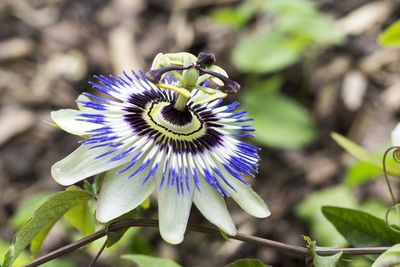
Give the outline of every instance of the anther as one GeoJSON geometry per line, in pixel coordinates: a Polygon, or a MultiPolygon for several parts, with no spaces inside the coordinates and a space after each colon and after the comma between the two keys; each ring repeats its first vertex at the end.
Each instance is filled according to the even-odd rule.
{"type": "Polygon", "coordinates": [[[223,92],[231,94],[233,94],[237,93],[240,88],[240,84],[221,74],[213,71],[207,70],[199,66],[194,66],[201,72],[207,74],[209,74],[221,80],[224,84],[224,86],[220,88],[223,92]]]}
{"type": "Polygon", "coordinates": [[[202,68],[204,68],[211,65],[215,63],[216,59],[213,53],[210,53],[200,52],[198,56],[198,60],[195,62],[202,68]]]}

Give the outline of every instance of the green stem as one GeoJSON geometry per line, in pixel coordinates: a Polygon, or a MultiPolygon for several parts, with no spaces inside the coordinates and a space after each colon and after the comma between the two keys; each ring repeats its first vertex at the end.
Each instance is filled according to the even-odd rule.
{"type": "Polygon", "coordinates": [[[180,111],[184,111],[185,109],[188,98],[187,98],[184,96],[180,94],[179,94],[178,98],[175,104],[174,103],[174,108],[180,111]]]}
{"type": "MultiPolygon", "coordinates": [[[[294,254],[305,256],[311,256],[312,254],[307,248],[283,243],[258,237],[238,233],[236,236],[229,236],[230,239],[233,239],[279,250],[294,254]]],[[[59,257],[103,237],[107,235],[106,230],[101,230],[93,234],[79,240],[49,253],[30,262],[22,267],[34,267],[59,257]]],[[[344,248],[324,249],[320,249],[316,251],[319,255],[324,256],[333,255],[341,251],[342,251],[344,255],[362,255],[381,254],[391,247],[364,247],[362,248],[344,248]]],[[[114,231],[130,227],[158,227],[158,220],[133,220],[131,221],[116,222],[109,226],[108,231],[114,231]]],[[[215,235],[217,236],[221,236],[220,230],[214,228],[191,224],[188,224],[187,230],[215,235]]]]}
{"type": "MultiPolygon", "coordinates": [[[[400,149],[400,147],[396,146],[393,146],[391,147],[385,151],[383,158],[383,171],[384,175],[388,188],[389,192],[393,202],[393,205],[397,205],[395,204],[397,203],[392,189],[388,176],[386,166],[386,158],[388,154],[388,152],[394,149],[395,149],[395,151],[394,153],[396,153],[397,150],[400,149]]],[[[397,163],[397,159],[395,154],[394,155],[395,160],[397,163]]]]}

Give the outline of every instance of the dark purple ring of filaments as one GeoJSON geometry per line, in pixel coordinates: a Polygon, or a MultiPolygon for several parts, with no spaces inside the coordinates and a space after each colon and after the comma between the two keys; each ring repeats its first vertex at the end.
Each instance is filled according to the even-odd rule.
{"type": "MultiPolygon", "coordinates": [[[[223,128],[223,126],[213,123],[219,120],[211,110],[221,103],[222,99],[216,101],[213,106],[200,105],[189,101],[186,107],[203,123],[204,134],[190,140],[182,140],[170,137],[151,127],[144,119],[146,107],[150,102],[164,102],[175,103],[179,94],[170,90],[155,89],[141,72],[141,78],[133,71],[132,73],[137,80],[146,90],[139,93],[132,93],[127,101],[134,104],[138,107],[127,107],[122,110],[129,113],[124,115],[124,120],[129,123],[134,135],[142,136],[146,135],[153,139],[156,145],[161,145],[160,152],[168,154],[170,145],[174,154],[189,153],[194,156],[202,153],[206,150],[212,153],[213,148],[218,149],[218,146],[223,146],[223,134],[209,127],[216,127],[223,128]]],[[[86,145],[90,145],[89,149],[106,146],[113,147],[110,151],[95,157],[96,160],[119,150],[117,155],[105,162],[110,162],[119,160],[129,155],[133,148],[123,149],[118,148],[124,144],[113,141],[119,137],[117,132],[113,131],[111,127],[106,124],[107,115],[99,114],[79,114],[77,120],[99,124],[104,127],[88,131],[90,137],[79,142],[86,145]]],[[[257,172],[257,167],[240,155],[248,155],[259,160],[257,153],[258,148],[245,143],[240,142],[236,147],[240,154],[232,154],[227,163],[220,162],[225,170],[234,177],[245,184],[250,185],[242,178],[242,174],[247,174],[254,177],[253,172],[257,172]]],[[[112,96],[109,91],[118,92],[115,88],[132,85],[123,78],[110,75],[113,80],[102,75],[96,77],[104,87],[91,82],[90,83],[94,88],[108,95],[112,96]]],[[[207,182],[222,195],[229,196],[216,179],[216,174],[231,188],[236,191],[217,168],[211,168],[215,173],[202,168],[204,172],[204,177],[207,182]]],[[[175,173],[175,169],[169,167],[168,180],[167,184],[173,186],[176,178],[178,195],[180,190],[184,192],[182,174],[175,173]],[[170,183],[171,170],[172,178],[170,183]]],[[[97,102],[76,100],[85,107],[101,111],[108,110],[105,105],[97,102]]],[[[140,152],[132,158],[128,166],[117,173],[125,172],[136,164],[140,152]]],[[[106,104],[111,104],[108,100],[87,93],[83,94],[106,104]]],[[[199,182],[197,175],[196,166],[191,166],[194,172],[193,177],[196,188],[200,191],[198,186],[199,182]]],[[[147,166],[151,161],[141,164],[136,171],[129,176],[129,179],[147,166]]],[[[234,109],[238,103],[235,102],[227,106],[224,112],[228,112],[234,109]]],[[[152,169],[142,183],[143,184],[156,173],[152,169]]],[[[165,82],[171,84],[175,79],[167,75],[165,82]]],[[[238,112],[231,115],[240,118],[244,116],[244,112],[238,112]]],[[[248,131],[255,131],[245,125],[241,130],[248,131]]],[[[251,134],[230,134],[237,137],[243,137],[251,134]]],[[[130,82],[135,83],[133,79],[124,72],[125,76],[130,82]]],[[[164,169],[160,189],[164,182],[166,169],[164,169]]],[[[184,177],[189,191],[188,177],[184,177]]],[[[186,166],[183,167],[187,176],[186,166]]],[[[241,120],[237,121],[247,121],[250,119],[241,120]]]]}
{"type": "MultiPolygon", "coordinates": [[[[137,94],[133,94],[129,99],[128,102],[137,106],[138,107],[127,107],[124,109],[128,114],[124,114],[124,118],[131,127],[134,133],[140,136],[147,135],[150,137],[155,137],[154,142],[163,133],[151,127],[144,118],[145,111],[148,110],[146,115],[158,126],[175,135],[183,135],[188,136],[203,129],[204,128],[205,132],[203,135],[190,141],[186,140],[178,140],[168,137],[179,142],[186,141],[190,143],[192,142],[196,147],[189,145],[183,152],[202,152],[207,149],[218,144],[222,144],[221,133],[209,128],[210,127],[223,127],[211,122],[218,120],[210,111],[206,111],[205,107],[202,108],[201,105],[189,103],[183,112],[173,109],[177,112],[172,112],[187,120],[182,123],[176,123],[176,118],[169,120],[169,122],[178,126],[182,126],[190,122],[192,120],[192,116],[188,122],[188,112],[191,117],[190,110],[197,118],[201,125],[198,129],[188,134],[178,133],[166,128],[166,127],[157,123],[149,114],[153,105],[162,102],[170,102],[165,94],[171,94],[170,91],[162,90],[155,92],[144,92],[144,97],[142,94],[139,98],[137,94]],[[149,109],[145,107],[150,104],[151,105],[149,109]]],[[[177,98],[178,94],[174,92],[172,94],[173,100],[171,101],[171,105],[165,107],[173,106],[177,98]]],[[[168,113],[163,110],[162,113],[168,113]]],[[[177,152],[173,148],[173,152],[177,152]]]]}
{"type": "MultiPolygon", "coordinates": [[[[187,153],[194,155],[203,153],[206,150],[211,151],[214,146],[223,145],[222,140],[222,134],[215,130],[208,127],[223,127],[213,122],[218,120],[212,112],[205,110],[208,109],[198,104],[188,103],[186,112],[182,112],[183,114],[192,111],[202,125],[196,130],[188,134],[174,132],[157,123],[149,116],[154,123],[172,133],[179,136],[189,136],[203,129],[204,127],[204,134],[191,140],[182,140],[167,136],[161,132],[151,127],[144,118],[146,106],[150,104],[153,105],[160,102],[165,102],[169,101],[165,94],[172,94],[173,99],[171,102],[172,109],[179,93],[164,90],[156,92],[145,92],[139,99],[135,93],[127,101],[139,107],[128,107],[123,109],[130,114],[124,114],[124,119],[129,123],[134,133],[140,136],[146,135],[154,140],[154,142],[161,146],[160,151],[166,150],[164,153],[168,153],[170,142],[172,146],[172,152],[176,154],[187,153]]],[[[207,182],[217,190],[222,195],[230,196],[223,188],[212,173],[204,170],[207,182]]],[[[179,174],[172,170],[172,179],[168,173],[168,185],[176,179],[176,184],[183,178],[178,179],[179,174]]],[[[213,169],[224,181],[228,186],[235,190],[225,179],[222,174],[218,169],[213,169]]],[[[194,177],[196,186],[199,191],[197,173],[194,177]]],[[[184,193],[182,182],[180,191],[184,193]]],[[[245,181],[240,176],[236,175],[241,181],[245,181]]],[[[174,119],[168,122],[174,123],[174,119]]],[[[179,195],[179,189],[177,185],[178,193],[179,195]]],[[[229,169],[229,166],[224,167],[229,169]]],[[[148,115],[149,111],[145,114],[148,115]]],[[[176,110],[176,113],[180,112],[176,110]]]]}

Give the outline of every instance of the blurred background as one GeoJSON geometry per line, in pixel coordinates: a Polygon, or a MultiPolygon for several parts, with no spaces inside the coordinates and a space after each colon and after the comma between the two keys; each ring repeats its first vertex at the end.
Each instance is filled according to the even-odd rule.
{"type": "MultiPolygon", "coordinates": [[[[249,181],[270,207],[273,215],[263,220],[250,217],[228,199],[228,206],[240,232],[301,246],[305,244],[302,235],[309,235],[321,246],[346,246],[346,242],[323,217],[319,208],[324,203],[364,209],[382,218],[390,201],[385,183],[377,169],[355,160],[340,148],[330,136],[331,131],[340,133],[378,155],[390,145],[390,133],[398,121],[400,105],[400,49],[381,48],[377,41],[377,36],[400,16],[400,1],[380,0],[375,1],[361,0],[249,0],[245,1],[225,0],[148,0],[1,0],[0,8],[0,257],[3,255],[17,228],[32,215],[32,211],[50,194],[64,189],[53,181],[50,175],[50,166],[78,147],[78,139],[44,123],[50,120],[50,111],[62,108],[75,108],[75,100],[82,91],[94,92],[87,83],[96,74],[121,74],[123,70],[147,70],[156,54],[185,51],[196,55],[202,51],[215,53],[217,61],[242,88],[239,94],[229,97],[227,101],[238,100],[254,119],[257,138],[245,141],[261,147],[260,173],[249,181]]],[[[303,258],[252,245],[201,234],[188,232],[182,245],[174,246],[162,242],[157,229],[137,229],[129,231],[121,243],[103,253],[97,266],[134,266],[117,258],[122,253],[138,253],[170,258],[185,266],[222,266],[240,258],[255,258],[274,266],[305,266],[303,258]]],[[[55,226],[38,254],[42,255],[82,236],[65,220],[55,226]]],[[[89,248],[68,254],[58,261],[57,266],[86,266],[102,244],[94,244],[89,248]]],[[[371,266],[364,258],[350,258],[343,266],[371,266]]],[[[145,211],[145,218],[157,218],[156,199],[151,199],[149,209],[145,211]]],[[[190,219],[191,223],[208,224],[194,207],[190,219]]],[[[21,262],[29,258],[27,254],[20,257],[21,262]]]]}

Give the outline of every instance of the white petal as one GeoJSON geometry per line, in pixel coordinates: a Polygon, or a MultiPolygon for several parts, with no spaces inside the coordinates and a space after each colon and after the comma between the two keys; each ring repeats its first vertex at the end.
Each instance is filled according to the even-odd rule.
{"type": "Polygon", "coordinates": [[[51,169],[51,174],[56,181],[62,185],[71,185],[88,177],[117,167],[128,162],[132,158],[128,156],[124,158],[113,162],[105,162],[119,153],[118,151],[97,159],[94,158],[109,151],[114,148],[106,147],[101,147],[90,149],[88,145],[81,145],[81,146],[64,159],[54,164],[51,169]]]}
{"type": "Polygon", "coordinates": [[[96,216],[97,220],[103,223],[118,217],[134,209],[142,203],[155,189],[155,177],[149,178],[142,186],[141,184],[147,175],[150,167],[139,173],[128,180],[127,179],[132,172],[128,170],[117,175],[116,172],[127,166],[125,165],[117,169],[110,171],[106,177],[102,185],[100,194],[97,203],[96,216]]]}
{"type": "MultiPolygon", "coordinates": [[[[87,96],[83,94],[80,94],[77,99],[77,101],[81,101],[90,102],[93,100],[91,99],[87,96]]],[[[86,111],[84,112],[89,111],[89,112],[94,110],[93,109],[86,107],[85,107],[81,104],[83,103],[77,102],[77,106],[80,111],[86,111]]]]}
{"type": "MultiPolygon", "coordinates": [[[[183,240],[185,231],[192,204],[193,194],[189,194],[186,189],[184,195],[178,195],[176,188],[177,184],[167,187],[165,182],[158,192],[159,229],[162,237],[166,242],[173,244],[180,244],[183,240]]],[[[157,175],[157,188],[160,183],[161,179],[161,175],[157,175]]],[[[191,192],[194,192],[194,185],[192,181],[190,185],[191,192]]]]}
{"type": "Polygon", "coordinates": [[[202,178],[199,185],[201,192],[196,191],[194,195],[193,201],[196,206],[203,215],[208,220],[219,228],[226,233],[233,236],[236,235],[236,228],[233,222],[228,210],[227,210],[224,198],[202,178]]]}
{"type": "Polygon", "coordinates": [[[392,130],[391,137],[393,146],[400,146],[400,124],[399,122],[393,131],[392,130]]]}
{"type": "Polygon", "coordinates": [[[82,136],[83,135],[88,135],[88,131],[95,129],[100,127],[100,125],[93,123],[82,121],[75,120],[79,117],[76,116],[83,113],[84,112],[72,109],[62,109],[60,110],[51,112],[51,117],[52,119],[60,128],[69,133],[82,136]]]}
{"type": "Polygon", "coordinates": [[[226,172],[222,166],[219,168],[227,181],[235,188],[236,192],[231,189],[228,185],[226,185],[220,177],[217,177],[220,184],[226,190],[239,206],[249,214],[255,217],[259,218],[263,218],[267,217],[271,214],[267,206],[260,196],[252,190],[250,186],[247,185],[233,177],[228,173],[226,172]]]}

